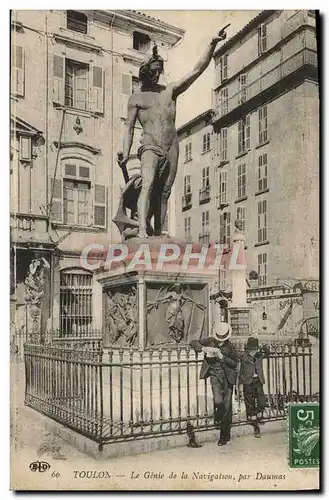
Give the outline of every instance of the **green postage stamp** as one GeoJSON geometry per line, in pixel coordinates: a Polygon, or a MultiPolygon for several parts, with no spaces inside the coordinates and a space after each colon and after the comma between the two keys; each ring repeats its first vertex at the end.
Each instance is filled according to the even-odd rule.
{"type": "Polygon", "coordinates": [[[289,404],[288,417],[289,443],[289,466],[292,468],[312,468],[320,466],[320,413],[319,404],[309,403],[289,404]]]}

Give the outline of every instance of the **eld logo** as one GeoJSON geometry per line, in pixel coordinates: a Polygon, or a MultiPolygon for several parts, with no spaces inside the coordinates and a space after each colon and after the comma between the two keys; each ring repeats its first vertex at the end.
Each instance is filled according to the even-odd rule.
{"type": "Polygon", "coordinates": [[[29,466],[30,470],[34,472],[38,471],[39,472],[44,472],[50,469],[50,465],[48,462],[42,461],[33,461],[29,466]]]}

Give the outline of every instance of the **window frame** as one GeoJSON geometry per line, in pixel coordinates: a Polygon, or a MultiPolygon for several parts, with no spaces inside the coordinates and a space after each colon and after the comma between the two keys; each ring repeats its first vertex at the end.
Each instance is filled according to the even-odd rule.
{"type": "Polygon", "coordinates": [[[246,232],[246,206],[242,205],[238,205],[236,211],[236,219],[241,221],[242,223],[242,232],[246,232]],[[242,213],[242,217],[241,215],[242,213]]]}
{"type": "Polygon", "coordinates": [[[64,80],[64,102],[65,106],[72,108],[77,109],[84,111],[88,111],[90,109],[89,94],[89,89],[90,65],[86,63],[82,63],[65,57],[64,80]],[[78,77],[77,72],[78,69],[84,69],[85,71],[84,76],[85,74],[85,89],[77,89],[77,80],[81,77],[78,77]],[[83,90],[84,90],[85,94],[85,107],[81,107],[78,103],[77,96],[77,92],[83,90]],[[67,79],[68,75],[72,77],[72,93],[72,97],[68,96],[67,91],[68,84],[67,79]],[[72,70],[72,75],[67,74],[70,67],[72,70]],[[68,99],[72,99],[73,104],[72,105],[67,102],[68,99]]]}
{"type": "Polygon", "coordinates": [[[260,253],[262,254],[258,254],[257,262],[258,278],[258,286],[265,286],[267,285],[268,277],[268,254],[266,253],[260,253]]]}
{"type": "Polygon", "coordinates": [[[243,198],[248,195],[247,194],[247,167],[246,163],[242,163],[244,164],[238,164],[237,181],[237,199],[239,199],[243,198]]]}
{"type": "Polygon", "coordinates": [[[268,141],[268,120],[267,105],[265,105],[258,109],[258,122],[259,128],[258,143],[259,145],[264,144],[268,141]]]}
{"type": "Polygon", "coordinates": [[[267,51],[268,47],[267,46],[268,33],[267,32],[267,23],[261,23],[258,30],[258,51],[259,55],[260,55],[267,51]]]}
{"type": "Polygon", "coordinates": [[[60,289],[59,291],[61,336],[68,338],[77,336],[80,337],[88,337],[92,330],[93,326],[93,278],[92,273],[82,268],[63,269],[60,273],[60,289]],[[75,333],[73,325],[77,325],[75,333]]]}
{"type": "Polygon", "coordinates": [[[262,153],[258,158],[258,177],[257,181],[258,185],[258,192],[261,192],[267,189],[268,189],[268,161],[267,157],[268,157],[267,153],[262,153]]]}
{"type": "Polygon", "coordinates": [[[262,200],[258,202],[258,207],[257,216],[258,220],[257,229],[257,242],[259,243],[263,243],[267,241],[267,200],[262,200]]]}
{"type": "Polygon", "coordinates": [[[202,189],[206,189],[210,188],[210,168],[208,165],[207,167],[203,167],[202,172],[202,189]]]}
{"type": "Polygon", "coordinates": [[[229,128],[225,127],[221,129],[220,136],[220,160],[223,161],[227,161],[228,159],[228,129],[229,128]]]}
{"type": "Polygon", "coordinates": [[[230,246],[231,238],[231,212],[227,211],[220,214],[220,235],[219,240],[221,245],[225,245],[230,246]]]}
{"type": "Polygon", "coordinates": [[[240,154],[246,152],[250,150],[250,115],[246,115],[245,117],[239,120],[238,125],[238,154],[240,154]]]}
{"type": "Polygon", "coordinates": [[[206,153],[210,151],[211,149],[211,133],[209,132],[205,132],[207,133],[203,134],[202,145],[202,153],[206,153]]]}
{"type": "Polygon", "coordinates": [[[226,169],[224,170],[220,169],[219,172],[218,187],[219,205],[222,205],[227,204],[227,197],[228,193],[227,188],[227,173],[228,173],[226,169]],[[222,189],[223,186],[225,186],[225,190],[222,189]]]}
{"type": "Polygon", "coordinates": [[[223,82],[228,79],[228,54],[225,54],[220,57],[220,76],[221,82],[223,82]]]}
{"type": "Polygon", "coordinates": [[[192,160],[192,141],[190,141],[185,143],[185,163],[192,160]]]}

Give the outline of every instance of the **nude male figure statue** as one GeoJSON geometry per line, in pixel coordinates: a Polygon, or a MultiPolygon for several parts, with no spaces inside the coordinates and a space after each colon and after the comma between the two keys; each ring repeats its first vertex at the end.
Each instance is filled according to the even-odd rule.
{"type": "Polygon", "coordinates": [[[192,84],[205,70],[209,65],[218,42],[226,39],[225,26],[211,41],[203,55],[190,73],[180,80],[165,87],[158,85],[159,77],[163,71],[164,61],[157,53],[157,47],[153,48],[153,55],[148,62],[142,64],[139,71],[141,89],[130,97],[128,103],[128,112],[123,143],[123,157],[120,162],[121,169],[125,167],[128,161],[133,138],[134,126],[138,118],[143,130],[143,143],[138,152],[138,156],[141,162],[142,188],[138,200],[139,237],[144,239],[148,236],[150,225],[150,217],[154,216],[154,235],[160,235],[165,221],[169,196],[176,176],[179,151],[179,147],[175,123],[177,97],[188,89],[192,84]],[[156,207],[149,207],[153,188],[156,194],[153,198],[156,207]]]}

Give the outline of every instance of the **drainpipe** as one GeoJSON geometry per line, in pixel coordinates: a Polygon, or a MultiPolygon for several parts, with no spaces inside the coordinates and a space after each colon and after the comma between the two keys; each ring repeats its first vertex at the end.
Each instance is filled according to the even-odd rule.
{"type": "MultiPolygon", "coordinates": [[[[113,198],[114,200],[113,191],[113,182],[114,176],[113,167],[114,169],[113,158],[115,153],[114,148],[114,55],[113,51],[114,47],[113,32],[113,25],[116,15],[114,12],[111,22],[110,26],[111,34],[111,133],[112,137],[111,140],[111,154],[110,173],[111,171],[110,179],[111,185],[110,189],[111,189],[110,209],[110,213],[113,214],[113,198]]],[[[108,220],[110,232],[110,236],[112,239],[112,229],[110,226],[111,222],[111,218],[108,216],[108,220]]]]}
{"type": "Polygon", "coordinates": [[[48,213],[49,215],[51,211],[53,197],[54,191],[54,187],[57,173],[59,156],[61,142],[62,140],[64,121],[66,109],[62,109],[62,118],[60,132],[57,150],[55,167],[54,176],[52,183],[51,196],[49,204],[49,208],[48,213]]]}

